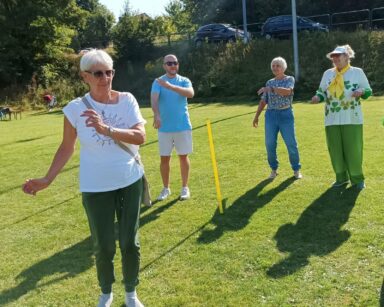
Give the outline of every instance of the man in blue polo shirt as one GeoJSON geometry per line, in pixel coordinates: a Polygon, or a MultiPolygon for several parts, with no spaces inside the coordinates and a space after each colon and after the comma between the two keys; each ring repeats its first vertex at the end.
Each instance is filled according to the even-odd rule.
{"type": "Polygon", "coordinates": [[[188,186],[190,163],[188,154],[192,153],[192,127],[189,116],[187,98],[193,98],[194,92],[191,81],[188,78],[178,75],[179,64],[176,56],[171,54],[164,57],[163,62],[163,66],[165,74],[154,81],[152,85],[151,96],[151,103],[154,116],[153,127],[158,130],[158,134],[160,158],[160,170],[163,183],[163,189],[157,199],[162,200],[166,199],[171,193],[169,184],[170,178],[170,164],[171,154],[174,146],[179,157],[182,183],[182,187],[180,195],[180,200],[185,200],[190,198],[190,192],[188,186]]]}

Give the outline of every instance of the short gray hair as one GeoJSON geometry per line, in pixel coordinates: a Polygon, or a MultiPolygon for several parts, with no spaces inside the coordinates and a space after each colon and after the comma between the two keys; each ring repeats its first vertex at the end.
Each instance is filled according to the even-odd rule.
{"type": "Polygon", "coordinates": [[[287,68],[287,63],[285,59],[281,57],[275,57],[271,62],[271,68],[272,70],[272,65],[275,63],[281,66],[284,70],[284,72],[287,68]]]}
{"type": "Polygon", "coordinates": [[[99,64],[102,64],[107,66],[111,69],[113,69],[113,61],[110,55],[106,52],[100,49],[91,49],[91,50],[84,52],[84,53],[81,58],[80,63],[80,69],[81,71],[85,71],[89,70],[92,66],[99,64]]]}

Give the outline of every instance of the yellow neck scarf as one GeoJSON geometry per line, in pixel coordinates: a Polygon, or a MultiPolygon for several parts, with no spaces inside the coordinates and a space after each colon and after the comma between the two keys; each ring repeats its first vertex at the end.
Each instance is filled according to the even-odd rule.
{"type": "Polygon", "coordinates": [[[350,64],[348,64],[340,71],[335,67],[336,74],[334,78],[331,82],[328,88],[328,90],[332,96],[336,98],[340,98],[342,95],[344,91],[344,83],[343,74],[350,68],[350,64]]]}

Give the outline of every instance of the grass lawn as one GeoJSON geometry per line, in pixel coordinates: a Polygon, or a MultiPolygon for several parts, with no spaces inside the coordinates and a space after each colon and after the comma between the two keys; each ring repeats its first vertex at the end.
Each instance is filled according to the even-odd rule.
{"type": "MultiPolygon", "coordinates": [[[[254,103],[218,104],[191,104],[190,112],[193,125],[194,153],[191,157],[191,199],[182,203],[177,199],[180,188],[179,164],[175,155],[172,161],[171,188],[173,193],[169,199],[141,211],[141,228],[142,262],[138,294],[143,303],[149,306],[384,306],[383,280],[384,262],[384,219],[383,186],[384,176],[383,131],[381,119],[384,115],[384,97],[373,97],[364,103],[364,166],[367,188],[359,194],[354,188],[330,189],[334,177],[326,147],[323,120],[323,105],[295,104],[296,129],[304,179],[294,181],[285,146],[279,136],[278,154],[280,163],[279,176],[273,181],[266,180],[269,174],[264,143],[264,117],[256,130],[251,126],[256,107],[254,103]],[[211,120],[222,193],[226,206],[225,212],[222,216],[216,211],[217,203],[205,123],[207,118],[211,120]]],[[[0,177],[0,227],[1,249],[0,278],[0,306],[95,306],[99,293],[86,216],[83,210],[77,181],[79,156],[78,150],[50,188],[33,197],[22,194],[20,187],[26,178],[44,175],[61,140],[63,115],[59,112],[38,112],[25,114],[22,120],[0,121],[0,177]]],[[[148,107],[141,110],[147,121],[147,143],[140,149],[154,197],[160,192],[162,186],[158,166],[159,162],[156,131],[152,127],[152,114],[148,107]]],[[[122,306],[124,300],[120,260],[120,254],[116,254],[116,275],[114,306],[122,306]]]]}

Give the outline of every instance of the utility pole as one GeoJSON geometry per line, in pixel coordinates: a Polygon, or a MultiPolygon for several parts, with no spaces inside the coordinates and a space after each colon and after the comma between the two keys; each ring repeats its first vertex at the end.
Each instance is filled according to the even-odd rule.
{"type": "Polygon", "coordinates": [[[297,27],[296,5],[296,0],[291,0],[292,10],[292,15],[293,35],[293,41],[294,59],[295,79],[297,82],[299,79],[300,74],[299,71],[299,63],[298,46],[297,27]]]}
{"type": "Polygon", "coordinates": [[[243,22],[244,38],[244,43],[248,43],[248,36],[247,25],[246,8],[246,0],[242,0],[242,6],[243,18],[243,22]]]}

